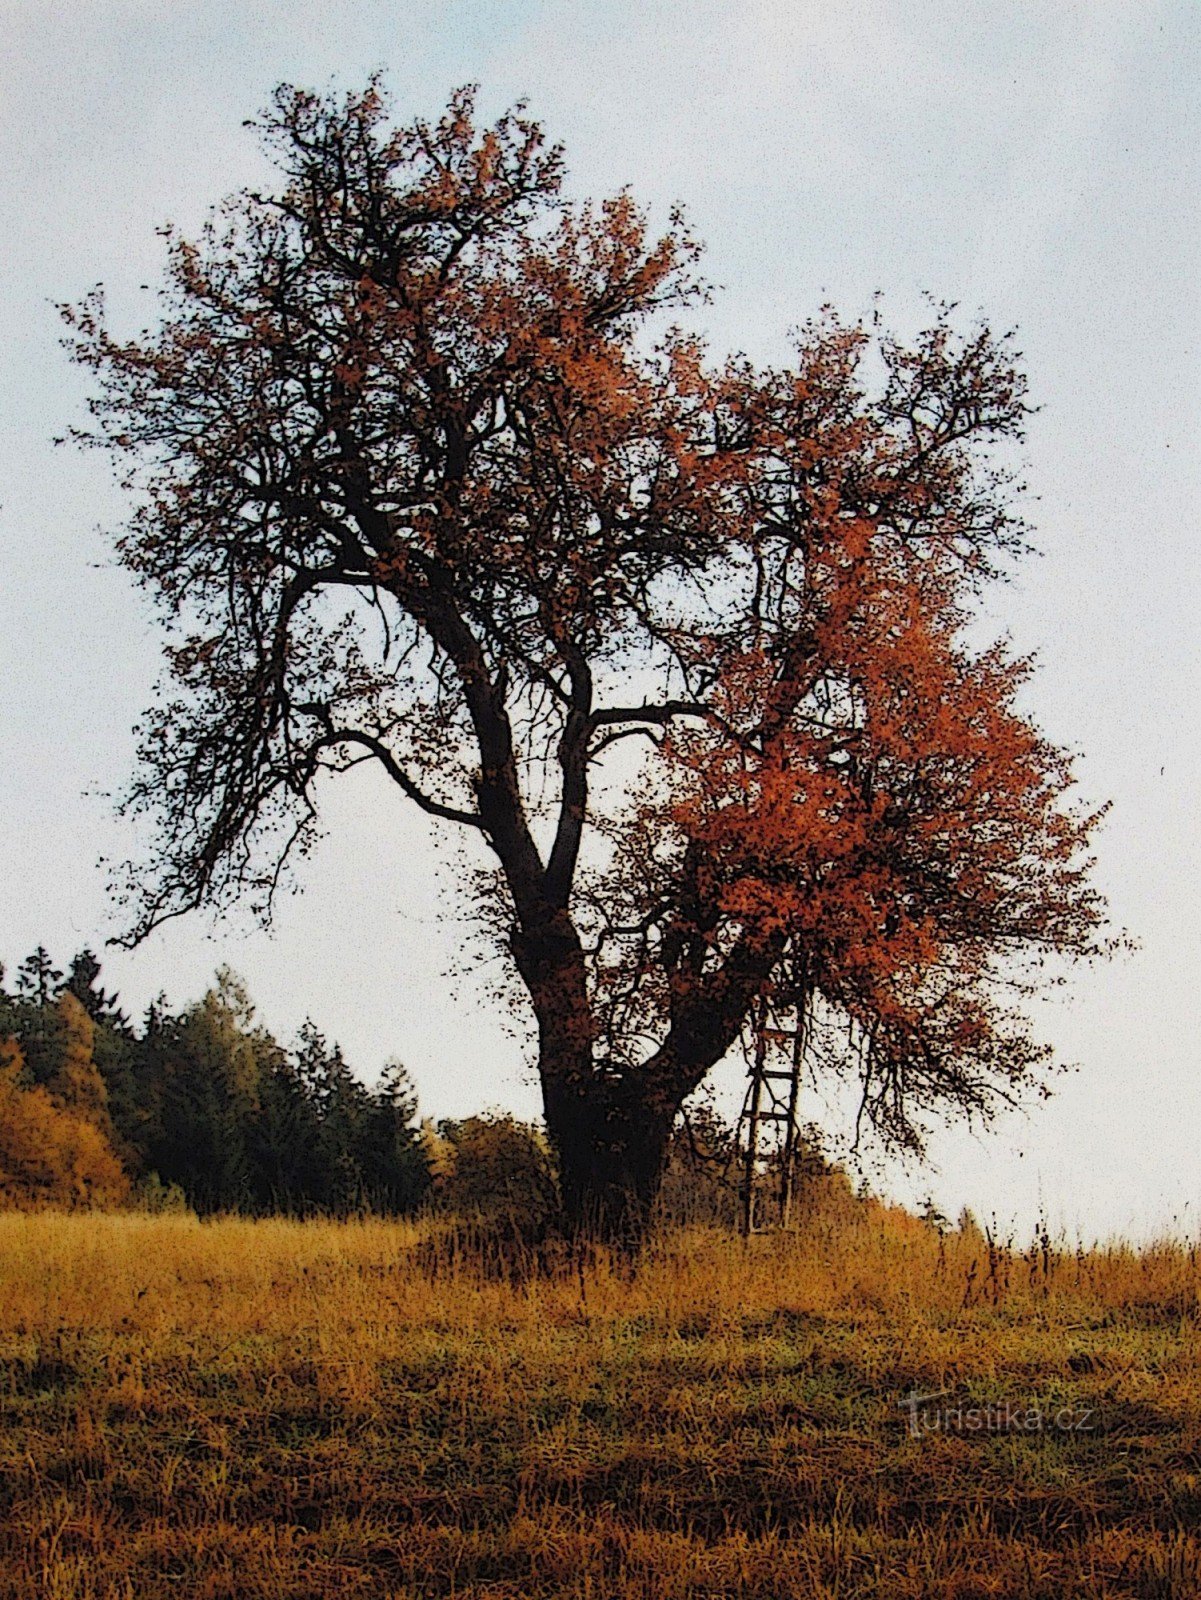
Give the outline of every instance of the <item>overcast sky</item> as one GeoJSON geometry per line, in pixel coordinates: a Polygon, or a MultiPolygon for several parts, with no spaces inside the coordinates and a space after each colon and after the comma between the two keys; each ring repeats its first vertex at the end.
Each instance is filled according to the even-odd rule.
{"type": "MultiPolygon", "coordinates": [[[[796,0],[513,0],[509,3],[348,0],[3,0],[0,117],[0,956],[11,968],[40,941],[61,958],[115,931],[98,857],[136,847],[105,797],[129,772],[133,723],[150,696],[158,650],[146,607],[111,561],[104,534],[122,512],[103,460],[52,449],[50,438],[79,416],[84,382],[60,352],[54,305],[105,281],[118,320],[139,314],[161,266],[160,223],[196,229],[211,202],[266,173],[254,135],[243,127],[279,80],[351,88],[382,67],[398,115],[436,114],[453,86],[477,80],[489,116],[521,96],[567,149],[573,191],[598,194],[628,184],[661,215],[679,199],[708,247],[706,273],[721,287],[708,319],[715,347],[781,358],[789,330],[827,301],[856,316],[882,291],[885,319],[912,330],[926,290],[1017,329],[1037,402],[1025,463],[1043,555],[991,600],[991,619],[1043,663],[1029,699],[1050,734],[1079,750],[1083,792],[1114,804],[1099,845],[1099,877],[1140,952],[1075,980],[1041,1011],[1042,1026],[1066,1059],[1080,1063],[1052,1099],[981,1139],[957,1130],[935,1140],[933,1167],[884,1172],[892,1192],[1030,1227],[1039,1206],[1072,1234],[1198,1229],[1201,1204],[1199,761],[1199,265],[1201,10],[1194,1],[796,0]]],[[[270,934],[197,916],[158,933],[136,954],[108,953],[106,975],[135,1012],[162,986],[174,1002],[199,996],[222,960],[246,976],[265,1022],[286,1038],[309,1012],[368,1078],[394,1055],[408,1063],[427,1113],[460,1114],[491,1103],[534,1114],[538,1098],[522,1050],[467,977],[448,986],[464,933],[423,825],[392,791],[363,775],[328,796],[329,835],[270,934]]],[[[813,1095],[809,1108],[841,1133],[841,1109],[813,1095]]]]}

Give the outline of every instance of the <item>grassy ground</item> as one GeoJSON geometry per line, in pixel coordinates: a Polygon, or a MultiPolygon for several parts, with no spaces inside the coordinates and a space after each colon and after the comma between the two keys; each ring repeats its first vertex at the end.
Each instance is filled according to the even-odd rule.
{"type": "Polygon", "coordinates": [[[975,1232],[944,1237],[895,1211],[845,1208],[796,1239],[739,1242],[700,1232],[673,1235],[633,1283],[604,1268],[514,1288],[420,1249],[422,1230],[399,1224],[198,1223],[187,1218],[0,1215],[0,1596],[111,1597],[463,1597],[882,1596],[1191,1596],[1201,1584],[1201,1385],[1197,1258],[1188,1249],[999,1255],[975,1232]],[[949,1392],[919,1412],[916,1438],[898,1398],[913,1390],[949,1392]]]}

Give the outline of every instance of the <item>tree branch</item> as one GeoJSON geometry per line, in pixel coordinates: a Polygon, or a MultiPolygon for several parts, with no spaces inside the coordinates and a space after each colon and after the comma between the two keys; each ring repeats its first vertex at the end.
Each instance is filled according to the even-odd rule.
{"type": "Polygon", "coordinates": [[[591,729],[623,723],[651,723],[664,726],[680,716],[706,717],[711,709],[700,701],[670,700],[657,704],[645,704],[641,706],[628,708],[603,708],[593,712],[590,718],[591,729]]]}
{"type": "MultiPolygon", "coordinates": [[[[433,816],[482,830],[484,825],[482,817],[478,813],[466,811],[446,804],[425,793],[400,765],[382,741],[362,730],[329,728],[311,748],[315,750],[346,744],[356,744],[367,750],[380,764],[401,790],[423,810],[433,816]]],[[[325,708],[307,705],[295,708],[301,712],[320,717],[325,708]]]]}

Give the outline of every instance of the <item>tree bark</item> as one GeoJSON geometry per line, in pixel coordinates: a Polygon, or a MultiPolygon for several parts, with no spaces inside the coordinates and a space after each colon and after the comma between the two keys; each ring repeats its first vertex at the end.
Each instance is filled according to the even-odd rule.
{"type": "Polygon", "coordinates": [[[572,1239],[596,1241],[634,1255],[644,1242],[663,1173],[678,1105],[652,1080],[617,1078],[597,1066],[594,1053],[594,1033],[583,950],[568,913],[555,911],[535,931],[514,930],[511,942],[518,968],[532,999],[539,1032],[539,1068],[547,1129],[557,1157],[564,1225],[572,1239]]]}
{"type": "Polygon", "coordinates": [[[545,1102],[548,1129],[558,1157],[564,1224],[573,1238],[600,1242],[626,1255],[636,1255],[646,1240],[666,1164],[677,1106],[664,1104],[650,1089],[596,1080],[580,1093],[553,1082],[546,1084],[545,1102]]]}

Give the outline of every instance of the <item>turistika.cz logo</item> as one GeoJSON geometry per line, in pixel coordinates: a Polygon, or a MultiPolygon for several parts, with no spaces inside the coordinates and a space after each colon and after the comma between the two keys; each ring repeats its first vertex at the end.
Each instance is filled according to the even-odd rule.
{"type": "Polygon", "coordinates": [[[1034,1402],[1016,1403],[1008,1399],[976,1404],[950,1398],[950,1391],[923,1393],[912,1391],[896,1403],[906,1413],[909,1432],[914,1437],[935,1433],[986,1435],[1017,1433],[1074,1433],[1096,1431],[1096,1412],[1094,1408],[1075,1406],[1050,1407],[1034,1402]]]}

